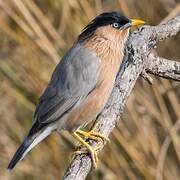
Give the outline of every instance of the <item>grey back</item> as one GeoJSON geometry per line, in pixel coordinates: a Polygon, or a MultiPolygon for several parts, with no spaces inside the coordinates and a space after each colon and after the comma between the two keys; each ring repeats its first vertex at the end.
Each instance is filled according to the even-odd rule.
{"type": "Polygon", "coordinates": [[[53,73],[51,80],[49,84],[40,98],[34,116],[34,121],[41,123],[50,123],[60,119],[60,118],[74,107],[82,102],[89,93],[95,88],[99,73],[98,72],[100,63],[100,59],[96,55],[95,53],[91,52],[78,43],[75,43],[73,47],[69,50],[56,67],[53,73]]]}

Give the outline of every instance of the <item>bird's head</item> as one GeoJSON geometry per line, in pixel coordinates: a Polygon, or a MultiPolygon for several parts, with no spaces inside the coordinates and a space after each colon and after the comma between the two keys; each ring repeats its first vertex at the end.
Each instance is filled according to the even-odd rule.
{"type": "Polygon", "coordinates": [[[79,36],[79,40],[82,41],[90,39],[94,35],[98,35],[105,38],[106,39],[110,40],[114,40],[114,38],[117,40],[119,40],[119,38],[124,39],[122,38],[127,38],[127,36],[129,32],[130,27],[135,26],[141,25],[145,23],[144,21],[136,19],[130,19],[117,12],[106,12],[99,15],[94,19],[84,28],[82,32],[79,36]]]}

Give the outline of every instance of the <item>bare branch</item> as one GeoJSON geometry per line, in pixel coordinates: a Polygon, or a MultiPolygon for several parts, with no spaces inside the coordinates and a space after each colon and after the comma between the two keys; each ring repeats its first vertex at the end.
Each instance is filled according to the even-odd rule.
{"type": "Polygon", "coordinates": [[[171,60],[168,60],[164,58],[158,57],[153,54],[150,54],[148,58],[149,60],[148,66],[146,70],[147,72],[161,77],[170,79],[178,81],[180,81],[180,62],[175,61],[171,60]]]}
{"type": "MultiPolygon", "coordinates": [[[[144,71],[145,67],[147,68],[149,63],[148,56],[151,49],[155,46],[157,42],[166,38],[176,35],[180,30],[180,15],[165,24],[156,26],[155,27],[151,26],[144,26],[130,35],[129,39],[127,43],[127,53],[121,66],[120,72],[117,77],[115,85],[112,93],[105,108],[99,116],[95,125],[96,130],[106,136],[109,136],[123,111],[124,107],[131,92],[140,74],[144,71]]],[[[63,178],[65,180],[84,180],[87,176],[91,169],[91,158],[87,155],[76,156],[67,169],[63,178]]],[[[96,145],[94,141],[91,145],[96,145]]]]}

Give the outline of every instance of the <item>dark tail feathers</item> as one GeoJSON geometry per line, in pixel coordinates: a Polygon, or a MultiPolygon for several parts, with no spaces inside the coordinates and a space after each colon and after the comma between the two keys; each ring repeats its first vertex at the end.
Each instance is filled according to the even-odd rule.
{"type": "Polygon", "coordinates": [[[31,144],[33,141],[31,140],[27,137],[17,150],[9,164],[7,168],[8,170],[12,170],[14,167],[23,156],[25,152],[31,144]]]}
{"type": "Polygon", "coordinates": [[[34,124],[30,131],[28,135],[25,139],[24,141],[18,149],[10,162],[7,168],[8,169],[10,170],[14,168],[14,167],[18,162],[19,161],[24,158],[27,153],[35,146],[48,136],[55,128],[56,130],[56,125],[51,126],[47,126],[49,127],[42,129],[44,130],[39,130],[37,133],[37,129],[36,124],[34,124]]]}

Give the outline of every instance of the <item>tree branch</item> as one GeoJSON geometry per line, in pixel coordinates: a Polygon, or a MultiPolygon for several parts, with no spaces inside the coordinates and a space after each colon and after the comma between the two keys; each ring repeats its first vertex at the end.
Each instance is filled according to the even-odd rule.
{"type": "Polygon", "coordinates": [[[147,72],[161,77],[178,81],[180,81],[180,62],[175,61],[171,60],[168,60],[164,58],[158,57],[153,54],[150,54],[148,58],[149,61],[148,66],[146,70],[147,72]]]}
{"type": "MultiPolygon", "coordinates": [[[[131,34],[127,42],[126,55],[121,66],[120,71],[117,77],[115,85],[112,93],[105,108],[99,116],[95,125],[95,129],[99,132],[103,134],[108,137],[112,131],[120,116],[123,111],[124,107],[131,92],[134,86],[136,81],[141,73],[145,70],[145,68],[153,66],[149,66],[149,62],[148,57],[151,49],[155,46],[157,42],[166,38],[171,37],[177,34],[180,30],[180,16],[178,16],[167,23],[162,25],[155,26],[144,26],[139,29],[131,34]]],[[[66,180],[84,180],[87,176],[91,169],[91,158],[87,155],[79,155],[81,156],[76,156],[70,164],[65,173],[63,179],[66,180]]],[[[93,146],[98,145],[94,142],[90,142],[93,146]]]]}

